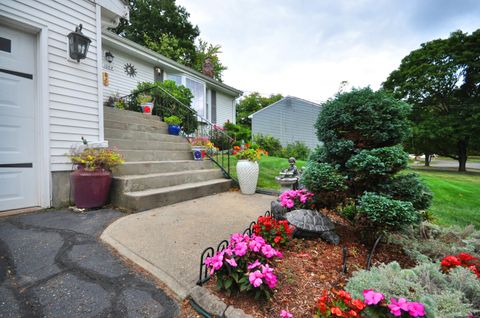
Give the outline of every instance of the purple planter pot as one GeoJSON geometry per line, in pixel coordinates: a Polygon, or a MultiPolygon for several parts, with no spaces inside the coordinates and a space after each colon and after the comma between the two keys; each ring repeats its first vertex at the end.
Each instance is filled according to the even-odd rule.
{"type": "Polygon", "coordinates": [[[73,194],[75,205],[79,208],[96,208],[104,206],[108,200],[112,176],[112,172],[103,170],[99,171],[88,171],[81,169],[71,172],[70,176],[71,184],[73,188],[73,194]]]}

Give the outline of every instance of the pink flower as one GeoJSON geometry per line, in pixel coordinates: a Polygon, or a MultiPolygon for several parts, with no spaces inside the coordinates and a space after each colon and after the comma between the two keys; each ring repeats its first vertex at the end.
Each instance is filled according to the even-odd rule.
{"type": "Polygon", "coordinates": [[[220,269],[223,265],[223,261],[224,253],[223,251],[216,254],[212,257],[207,257],[204,262],[207,267],[211,267],[210,273],[211,275],[216,271],[220,269]]]}
{"type": "Polygon", "coordinates": [[[364,290],[363,293],[365,301],[364,300],[365,304],[370,305],[375,305],[377,304],[385,298],[383,294],[381,293],[376,292],[371,289],[368,290],[364,290]]]}
{"type": "Polygon", "coordinates": [[[273,258],[271,257],[277,256],[277,251],[268,244],[265,244],[261,249],[261,250],[263,254],[266,258],[273,258]]]}
{"type": "Polygon", "coordinates": [[[424,305],[420,303],[416,302],[411,302],[407,304],[408,308],[408,311],[411,317],[421,317],[425,316],[425,312],[424,305]]]}
{"type": "Polygon", "coordinates": [[[234,248],[233,251],[237,256],[242,256],[246,254],[247,250],[247,244],[244,242],[238,242],[234,248]]]}
{"type": "Polygon", "coordinates": [[[282,310],[280,314],[280,317],[283,318],[291,318],[294,316],[291,313],[285,310],[282,310]]]}
{"type": "Polygon", "coordinates": [[[273,288],[275,287],[277,282],[277,278],[275,274],[273,273],[273,269],[268,266],[270,265],[265,265],[263,266],[262,267],[262,274],[265,281],[265,282],[269,288],[273,288]]]}
{"type": "Polygon", "coordinates": [[[233,267],[237,267],[237,264],[234,258],[228,258],[224,260],[226,261],[226,262],[233,267]]]}
{"type": "Polygon", "coordinates": [[[397,300],[396,302],[395,298],[391,298],[391,302],[388,306],[389,310],[390,308],[390,313],[398,317],[402,315],[401,310],[405,311],[405,312],[409,311],[408,304],[407,300],[404,298],[399,298],[398,302],[397,300]]]}
{"type": "Polygon", "coordinates": [[[262,236],[257,236],[254,234],[253,234],[250,241],[249,240],[248,246],[250,250],[256,252],[260,252],[263,245],[264,246],[266,243],[262,236]]]}
{"type": "Polygon", "coordinates": [[[250,284],[254,286],[256,288],[260,286],[263,282],[262,280],[263,276],[261,272],[258,270],[256,270],[256,271],[249,274],[249,280],[250,284]]]}
{"type": "Polygon", "coordinates": [[[253,263],[249,264],[247,267],[248,270],[251,270],[260,266],[261,264],[258,259],[253,263]]]}
{"type": "Polygon", "coordinates": [[[237,233],[233,234],[232,234],[230,239],[230,243],[233,244],[241,242],[248,241],[249,239],[248,235],[244,234],[237,233]]]}

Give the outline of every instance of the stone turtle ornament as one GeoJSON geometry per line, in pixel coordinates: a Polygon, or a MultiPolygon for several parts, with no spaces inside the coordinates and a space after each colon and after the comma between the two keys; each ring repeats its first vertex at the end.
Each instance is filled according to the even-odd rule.
{"type": "Polygon", "coordinates": [[[335,227],[332,221],[326,216],[315,210],[299,209],[284,213],[277,213],[281,211],[273,212],[273,216],[278,219],[282,219],[286,220],[295,227],[293,235],[297,237],[310,238],[314,238],[319,237],[328,242],[337,245],[339,244],[339,236],[334,232],[335,227]]]}

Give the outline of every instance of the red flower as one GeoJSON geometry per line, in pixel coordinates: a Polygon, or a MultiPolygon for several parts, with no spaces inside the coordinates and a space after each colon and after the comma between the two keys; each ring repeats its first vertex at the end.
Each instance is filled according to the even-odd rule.
{"type": "Polygon", "coordinates": [[[344,290],[341,290],[335,293],[346,302],[348,302],[352,299],[349,293],[344,290]]]}
{"type": "Polygon", "coordinates": [[[348,313],[349,316],[352,317],[358,317],[358,315],[356,311],[352,310],[351,309],[348,313]]]}
{"type": "Polygon", "coordinates": [[[457,255],[458,261],[459,259],[461,263],[465,265],[469,265],[473,262],[478,260],[479,259],[467,253],[460,253],[457,255]]]}
{"type": "Polygon", "coordinates": [[[363,310],[366,306],[365,302],[364,304],[360,299],[353,299],[351,302],[352,306],[359,310],[359,311],[363,310]]]}
{"type": "Polygon", "coordinates": [[[330,310],[332,314],[337,316],[339,317],[343,317],[343,311],[338,307],[331,307],[330,310]]]}
{"type": "Polygon", "coordinates": [[[144,109],[144,113],[150,113],[151,112],[151,108],[148,106],[144,106],[143,111],[144,109]]]}
{"type": "Polygon", "coordinates": [[[274,241],[277,245],[281,240],[282,238],[280,236],[276,236],[274,239],[274,241]]]}
{"type": "Polygon", "coordinates": [[[446,270],[451,269],[449,268],[460,266],[461,264],[460,260],[456,257],[451,255],[444,257],[441,262],[442,267],[446,270]]]}

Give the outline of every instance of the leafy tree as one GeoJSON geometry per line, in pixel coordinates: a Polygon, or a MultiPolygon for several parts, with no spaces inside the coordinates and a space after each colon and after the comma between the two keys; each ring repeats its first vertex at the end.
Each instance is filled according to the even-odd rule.
{"type": "Polygon", "coordinates": [[[202,72],[205,61],[209,59],[213,66],[214,78],[221,81],[222,72],[227,69],[220,61],[218,54],[221,53],[219,45],[213,45],[199,39],[200,32],[198,26],[194,26],[189,20],[190,15],[184,7],[175,4],[175,0],[129,0],[130,16],[129,21],[122,19],[119,25],[113,31],[122,36],[187,66],[191,67],[197,71],[202,72]],[[198,39],[198,45],[195,44],[198,39]]]}
{"type": "Polygon", "coordinates": [[[411,178],[407,180],[395,178],[395,174],[407,167],[408,156],[400,145],[409,135],[409,124],[408,117],[411,107],[407,103],[397,100],[383,90],[375,92],[368,87],[337,94],[335,98],[324,103],[321,112],[315,125],[319,140],[323,142],[323,147],[315,149],[306,168],[301,181],[308,189],[316,194],[317,203],[330,207],[351,201],[356,202],[356,213],[349,213],[361,228],[373,235],[416,222],[419,218],[414,206],[423,208],[430,202],[422,195],[428,195],[426,190],[415,197],[402,188],[406,186],[418,189],[425,189],[418,178],[411,178]],[[332,196],[332,190],[328,188],[332,181],[339,182],[341,176],[345,188],[338,187],[332,196]],[[384,216],[380,215],[385,207],[392,208],[392,211],[386,211],[384,216]],[[398,215],[397,226],[392,226],[392,220],[398,215]],[[322,198],[335,198],[335,202],[326,202],[322,198]],[[427,202],[422,205],[417,202],[427,202]]]}
{"type": "Polygon", "coordinates": [[[196,54],[194,63],[193,68],[201,72],[203,71],[203,66],[208,59],[212,64],[213,68],[213,78],[221,82],[222,80],[222,72],[228,68],[222,64],[218,56],[221,52],[221,45],[213,45],[203,40],[199,39],[199,42],[196,48],[196,54]]]}
{"type": "Polygon", "coordinates": [[[391,73],[383,85],[384,88],[392,92],[397,98],[401,98],[414,106],[411,118],[415,125],[412,140],[417,151],[421,151],[427,154],[435,153],[453,158],[459,161],[459,171],[465,171],[468,155],[479,148],[480,141],[480,79],[480,29],[470,34],[459,31],[453,32],[448,39],[438,39],[422,44],[420,48],[413,51],[403,59],[399,68],[391,73]]]}
{"type": "Polygon", "coordinates": [[[258,92],[254,92],[241,99],[237,106],[236,111],[236,115],[237,121],[241,124],[251,126],[251,120],[248,116],[257,111],[273,103],[278,101],[284,97],[280,94],[272,94],[268,97],[262,97],[258,92]]]}
{"type": "Polygon", "coordinates": [[[175,43],[176,48],[182,51],[181,57],[178,61],[188,65],[192,65],[195,59],[196,52],[195,47],[195,39],[199,36],[200,32],[197,25],[195,26],[188,20],[190,15],[184,7],[175,4],[175,0],[129,0],[130,17],[129,21],[122,19],[118,27],[113,29],[114,32],[135,42],[153,49],[162,54],[167,53],[160,48],[169,47],[161,42],[175,43]],[[152,43],[157,44],[152,47],[152,43]]]}

